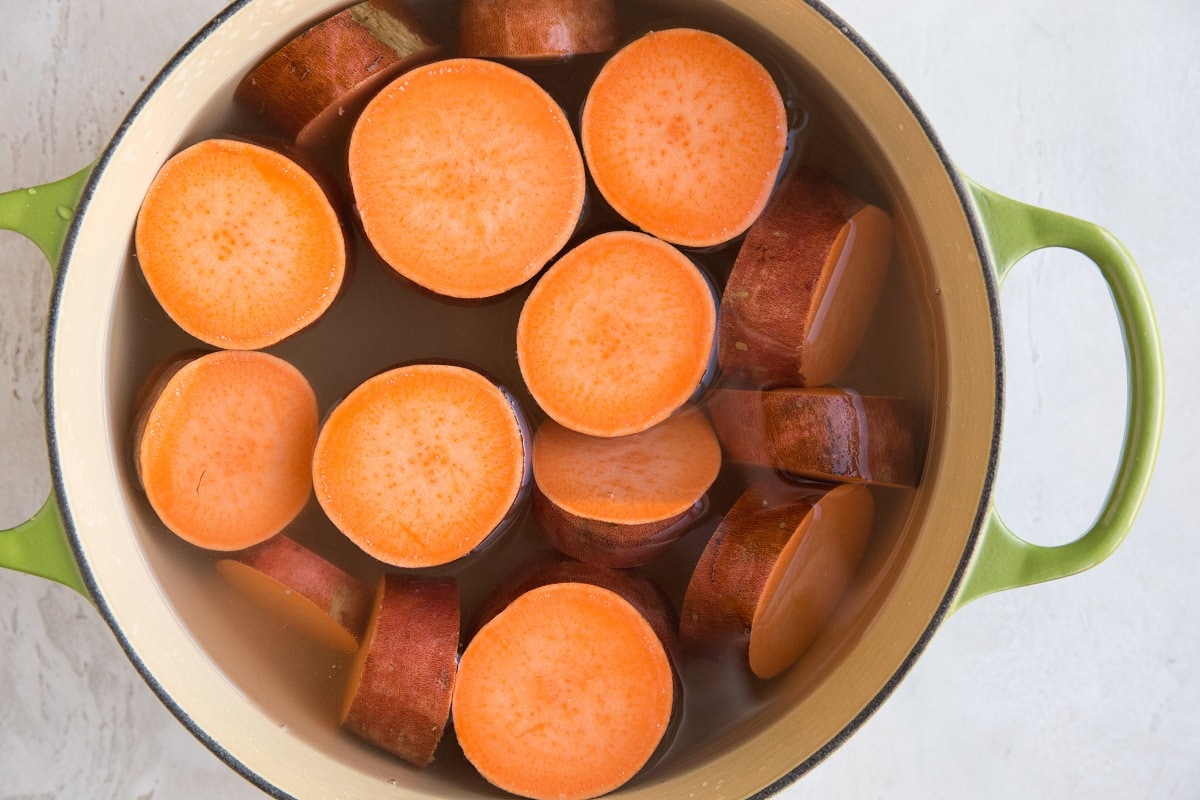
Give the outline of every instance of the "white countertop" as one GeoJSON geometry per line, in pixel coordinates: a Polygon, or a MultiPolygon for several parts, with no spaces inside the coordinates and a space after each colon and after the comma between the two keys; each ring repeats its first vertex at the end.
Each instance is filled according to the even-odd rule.
{"type": "MultiPolygon", "coordinates": [[[[1117,234],[1141,262],[1162,326],[1169,386],[1166,430],[1155,481],[1129,540],[1103,566],[1075,578],[985,598],[949,619],[890,700],[845,746],[781,796],[788,798],[1200,798],[1200,538],[1188,498],[1200,473],[1200,354],[1200,271],[1195,253],[1200,175],[1200,5],[1191,0],[1152,0],[1146,3],[1013,0],[1006,2],[832,0],[831,4],[888,62],[920,104],[958,165],[979,182],[1011,196],[1098,222],[1117,234]]],[[[0,799],[263,798],[180,726],[143,683],[94,609],[70,591],[25,575],[0,573],[0,799]]],[[[1091,523],[1116,461],[1125,397],[1122,349],[1110,301],[1091,264],[1076,254],[1057,251],[1032,257],[1020,266],[1003,293],[1009,388],[998,502],[1011,526],[1040,544],[1067,542],[1091,523]]],[[[56,0],[6,4],[0,35],[0,190],[41,183],[70,174],[96,156],[144,85],[176,49],[223,6],[223,0],[56,0]]],[[[52,278],[33,245],[5,234],[0,248],[0,528],[17,524],[37,509],[50,488],[42,422],[43,336],[52,278]]]]}

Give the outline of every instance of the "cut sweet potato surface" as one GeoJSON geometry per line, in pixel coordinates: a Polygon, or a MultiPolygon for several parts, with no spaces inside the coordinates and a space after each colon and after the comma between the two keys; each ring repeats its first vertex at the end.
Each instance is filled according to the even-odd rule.
{"type": "Polygon", "coordinates": [[[371,606],[371,594],[364,585],[333,564],[287,537],[279,535],[232,557],[217,562],[217,570],[230,584],[261,607],[304,635],[326,647],[344,653],[356,652],[371,606]]]}
{"type": "Polygon", "coordinates": [[[343,708],[342,726],[358,736],[422,768],[431,762],[448,720],[455,685],[461,617],[458,588],[453,578],[427,578],[387,575],[380,581],[367,632],[353,666],[343,708]]]}
{"type": "Polygon", "coordinates": [[[424,31],[401,0],[367,0],[351,7],[308,29],[267,59],[238,85],[234,98],[281,129],[300,147],[309,148],[344,139],[361,109],[380,87],[405,69],[435,57],[440,48],[424,31]]]}
{"type": "Polygon", "coordinates": [[[135,236],[137,259],[149,287],[168,315],[188,333],[213,346],[240,350],[259,349],[276,343],[314,323],[338,297],[347,268],[347,244],[337,212],[316,179],[284,154],[246,142],[215,139],[203,141],[173,156],[156,175],[139,211],[135,236]]]}
{"type": "Polygon", "coordinates": [[[782,97],[768,71],[752,57],[719,35],[683,28],[650,33],[621,49],[603,68],[589,93],[582,115],[582,144],[588,167],[599,191],[620,215],[646,232],[687,247],[707,247],[725,242],[744,232],[763,210],[774,186],[786,148],[788,123],[782,97]]]}
{"type": "Polygon", "coordinates": [[[408,279],[433,292],[457,298],[482,298],[497,295],[529,281],[567,242],[579,221],[586,193],[583,161],[571,127],[560,107],[533,80],[501,64],[473,59],[453,59],[415,68],[391,83],[372,100],[355,126],[350,142],[349,173],[364,232],[383,260],[408,279]]]}
{"type": "Polygon", "coordinates": [[[575,55],[608,51],[617,45],[619,34],[616,9],[613,0],[462,0],[460,16],[460,50],[463,55],[472,57],[541,60],[557,59],[575,55]]]}
{"type": "Polygon", "coordinates": [[[685,648],[696,652],[727,650],[747,660],[753,673],[762,679],[776,676],[796,661],[813,642],[847,591],[869,539],[874,503],[866,486],[800,487],[777,484],[755,484],[734,504],[706,547],[689,582],[681,614],[680,637],[685,648]]]}
{"type": "Polygon", "coordinates": [[[317,427],[317,406],[314,392],[302,374],[285,361],[265,353],[229,351],[211,353],[185,363],[146,401],[149,409],[133,447],[148,500],[165,525],[182,538],[199,546],[216,550],[239,550],[263,542],[279,532],[301,512],[311,493],[311,461],[317,427]]]}
{"type": "Polygon", "coordinates": [[[584,435],[547,420],[533,438],[533,473],[542,494],[569,513],[594,520],[623,524],[654,523],[686,512],[703,496],[718,475],[721,464],[721,447],[707,417],[695,407],[687,407],[646,431],[626,436],[607,438],[584,435]]]}
{"type": "Polygon", "coordinates": [[[462,656],[453,704],[454,727],[464,754],[486,779],[499,788],[529,798],[581,800],[609,792],[628,781],[651,757],[668,727],[674,703],[674,681],[667,654],[650,624],[630,603],[607,589],[576,583],[560,583],[535,589],[520,596],[476,634],[462,656]]]}
{"type": "Polygon", "coordinates": [[[678,621],[667,595],[648,577],[637,569],[615,569],[580,561],[557,554],[550,554],[527,564],[499,586],[486,600],[478,612],[473,628],[476,632],[510,605],[517,598],[534,589],[549,585],[563,583],[579,583],[597,586],[619,595],[641,613],[659,638],[672,664],[678,669],[681,651],[677,633],[678,621]]]}
{"type": "Polygon", "coordinates": [[[336,526],[371,556],[395,566],[422,567],[444,564],[470,553],[507,520],[522,493],[528,474],[524,418],[511,395],[478,373],[456,365],[422,364],[394,369],[365,381],[332,410],[321,430],[312,464],[312,477],[319,502],[336,526]]]}
{"type": "Polygon", "coordinates": [[[862,341],[880,297],[891,256],[893,236],[889,214],[861,200],[831,181],[806,175],[786,178],[741,246],[721,301],[719,360],[723,370],[739,374],[761,386],[820,386],[835,380],[849,364],[862,341]]]}
{"type": "Polygon", "coordinates": [[[911,410],[907,402],[898,398],[861,395],[854,391],[829,387],[814,389],[778,389],[764,392],[741,390],[713,390],[706,399],[707,409],[728,460],[770,467],[814,479],[841,482],[857,482],[906,487],[915,486],[919,476],[911,410]]]}
{"type": "Polygon", "coordinates": [[[539,281],[523,307],[517,330],[517,359],[527,387],[542,409],[563,427],[594,436],[611,437],[639,433],[668,418],[695,394],[707,374],[714,347],[716,308],[711,283],[689,259],[669,244],[636,232],[612,232],[589,239],[563,256],[539,281]]]}

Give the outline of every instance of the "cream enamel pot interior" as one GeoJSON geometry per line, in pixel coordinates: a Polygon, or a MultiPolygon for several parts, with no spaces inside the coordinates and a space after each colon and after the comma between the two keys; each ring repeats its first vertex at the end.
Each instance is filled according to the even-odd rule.
{"type": "MultiPolygon", "coordinates": [[[[907,266],[924,291],[934,347],[923,480],[891,542],[865,564],[838,615],[804,663],[764,689],[762,705],[749,718],[690,749],[667,757],[613,796],[636,798],[748,797],[770,794],[804,774],[858,728],[904,676],[945,616],[981,594],[1079,572],[1107,557],[1128,531],[1150,478],[1162,420],[1161,354],[1152,311],[1136,268],[1120,244],[1093,225],[1009,201],[959,176],[912,100],[876,55],[827,8],[794,0],[742,0],[722,4],[772,34],[805,78],[812,98],[838,117],[884,188],[907,266]],[[1006,529],[991,505],[991,482],[998,451],[1002,377],[997,287],[1004,274],[1029,251],[1053,245],[1074,248],[1093,259],[1112,288],[1125,339],[1130,381],[1129,417],[1118,475],[1097,524],[1074,544],[1053,548],[1029,546],[1006,529]]],[[[55,492],[33,521],[0,536],[0,564],[53,578],[88,594],[150,686],[187,727],[228,764],[275,797],[308,798],[495,796],[468,772],[419,773],[343,734],[329,721],[335,699],[298,704],[294,696],[311,688],[272,681],[272,666],[287,656],[248,644],[239,620],[228,619],[175,543],[162,535],[130,478],[126,455],[128,423],[140,365],[125,363],[137,327],[128,317],[131,277],[130,240],[140,200],[164,160],[226,110],[236,82],[289,36],[347,4],[341,0],[244,0],[231,6],[192,40],[149,86],[94,168],[58,184],[0,195],[0,226],[28,233],[58,266],[49,330],[46,413],[55,492]]]]}

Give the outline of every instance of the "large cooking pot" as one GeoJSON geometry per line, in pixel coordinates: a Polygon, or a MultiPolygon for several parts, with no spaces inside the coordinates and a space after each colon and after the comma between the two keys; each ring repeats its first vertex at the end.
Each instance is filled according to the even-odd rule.
{"type": "MultiPolygon", "coordinates": [[[[882,551],[860,573],[843,608],[802,670],[793,670],[764,690],[760,707],[741,722],[656,765],[651,775],[620,790],[618,796],[643,798],[742,797],[772,793],[802,775],[851,735],[890,694],[947,616],[983,594],[1078,573],[1105,559],[1124,538],[1143,498],[1155,459],[1163,412],[1162,352],[1146,290],[1131,256],[1110,234],[1092,224],[1007,199],[972,183],[954,168],[919,109],[877,55],[829,10],[815,2],[731,0],[720,5],[772,33],[802,76],[811,99],[835,117],[884,189],[911,284],[924,289],[932,346],[924,477],[882,551]],[[1003,400],[998,285],[1024,255],[1049,246],[1071,248],[1093,260],[1113,292],[1125,344],[1130,392],[1123,447],[1115,479],[1096,523],[1074,543],[1050,548],[1026,543],[1006,527],[991,503],[1003,400]]],[[[323,705],[296,703],[311,687],[273,681],[271,663],[285,657],[247,642],[173,537],[165,537],[131,481],[125,454],[130,411],[143,365],[128,362],[138,323],[129,303],[137,279],[128,248],[140,199],[162,163],[208,121],[224,113],[237,80],[290,36],[346,4],[344,0],[239,0],[204,29],[154,79],[94,166],[58,183],[0,194],[0,226],[28,235],[57,268],[48,333],[45,408],[55,491],[32,520],[0,536],[0,565],[57,580],[90,597],[150,686],[187,727],[230,766],[275,796],[308,798],[373,796],[440,797],[479,795],[481,784],[446,773],[418,773],[337,731],[323,705]]]]}

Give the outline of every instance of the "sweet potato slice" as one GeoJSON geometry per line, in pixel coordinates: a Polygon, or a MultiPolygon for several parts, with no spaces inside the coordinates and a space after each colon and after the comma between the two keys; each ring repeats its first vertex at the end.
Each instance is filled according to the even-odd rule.
{"type": "Polygon", "coordinates": [[[680,635],[684,648],[691,651],[736,653],[760,679],[775,677],[796,661],[814,641],[848,589],[869,538],[873,512],[871,492],[866,486],[804,487],[770,483],[752,485],[732,507],[703,552],[687,588],[682,609],[680,635]]]}
{"type": "Polygon", "coordinates": [[[350,141],[349,174],[365,234],[384,261],[405,277],[432,292],[456,298],[485,298],[503,293],[528,281],[566,244],[579,222],[585,195],[584,163],[568,120],[553,99],[531,79],[501,64],[473,59],[455,59],[418,67],[399,77],[372,100],[356,124],[350,141]]]}
{"type": "Polygon", "coordinates": [[[347,730],[421,768],[430,764],[449,718],[456,677],[461,617],[458,587],[453,577],[425,578],[390,574],[381,578],[366,634],[352,669],[344,703],[342,724],[347,730]]]}
{"type": "Polygon", "coordinates": [[[865,396],[851,390],[830,387],[814,389],[778,389],[764,392],[744,390],[713,390],[705,401],[727,460],[766,466],[810,478],[839,482],[856,482],[905,487],[916,486],[918,475],[911,413],[908,403],[900,398],[865,396]]]}
{"type": "Polygon", "coordinates": [[[344,10],[300,34],[245,77],[235,90],[235,99],[282,130],[301,148],[310,149],[344,140],[365,104],[384,84],[408,68],[432,59],[441,49],[426,33],[401,0],[367,0],[344,10]]]}
{"type": "Polygon", "coordinates": [[[326,647],[343,653],[352,653],[357,650],[371,606],[371,594],[363,584],[330,562],[284,535],[279,535],[245,551],[217,562],[216,569],[233,587],[304,635],[326,647]]]}
{"type": "Polygon", "coordinates": [[[785,153],[788,126],[782,97],[768,71],[747,53],[715,34],[692,29],[674,29],[649,33],[620,50],[603,68],[589,92],[582,115],[582,145],[591,174],[601,194],[620,215],[643,230],[669,242],[688,247],[707,247],[721,244],[743,233],[761,213],[772,191],[785,153]]]}
{"type": "Polygon", "coordinates": [[[526,425],[517,401],[502,388],[470,368],[442,364],[417,364],[383,372],[352,391],[329,415],[320,432],[312,465],[312,477],[320,504],[336,526],[368,554],[393,566],[422,567],[441,565],[467,555],[508,524],[524,494],[530,474],[526,425]]]}
{"type": "Polygon", "coordinates": [[[611,590],[580,583],[556,583],[522,594],[475,635],[462,656],[453,704],[454,729],[464,754],[489,783],[515,794],[536,799],[581,800],[607,793],[627,782],[652,756],[668,728],[674,704],[674,678],[666,652],[650,624],[635,607],[611,590]]]}
{"type": "Polygon", "coordinates": [[[528,389],[543,410],[563,427],[593,436],[610,437],[639,433],[666,419],[697,393],[708,373],[714,346],[716,307],[712,284],[690,260],[672,246],[644,234],[624,231],[603,234],[588,240],[568,252],[541,278],[522,309],[517,331],[517,359],[528,389]]]}
{"type": "Polygon", "coordinates": [[[742,376],[761,386],[820,386],[830,383],[848,366],[862,341],[880,296],[891,257],[893,237],[890,215],[830,181],[806,175],[788,178],[777,190],[765,212],[751,228],[739,252],[721,301],[719,359],[722,370],[742,376]]]}
{"type": "Polygon", "coordinates": [[[613,0],[462,0],[460,16],[460,50],[463,56],[531,60],[554,60],[582,54],[604,52],[612,49],[618,44],[619,32],[616,9],[613,0]]]}
{"type": "Polygon", "coordinates": [[[508,580],[503,582],[485,601],[476,616],[472,631],[478,631],[519,597],[529,591],[544,586],[561,583],[578,583],[594,585],[609,590],[622,597],[641,613],[659,638],[674,668],[679,670],[681,649],[677,633],[678,621],[670,602],[664,592],[648,577],[637,569],[615,569],[583,562],[557,554],[550,554],[528,564],[508,580]]]}
{"type": "Polygon", "coordinates": [[[271,346],[316,322],[338,297],[346,274],[348,244],[332,201],[315,178],[286,155],[248,142],[214,139],[200,142],[173,156],[157,174],[139,210],[135,238],[137,260],[153,294],[170,317],[188,333],[209,344],[227,349],[248,350],[271,346]]]}
{"type": "Polygon", "coordinates": [[[152,508],[169,529],[187,541],[204,548],[226,551],[242,550],[276,535],[301,512],[311,493],[310,465],[317,429],[317,402],[311,386],[297,369],[273,355],[248,351],[221,351],[172,364],[147,392],[135,424],[133,450],[137,471],[152,508]]]}
{"type": "Polygon", "coordinates": [[[533,438],[533,470],[538,489],[534,495],[534,514],[545,535],[560,551],[580,560],[616,568],[637,566],[646,563],[684,533],[706,511],[705,493],[716,478],[721,466],[721,448],[705,415],[694,407],[688,407],[642,433],[613,438],[600,438],[577,433],[548,420],[533,438]]]}

